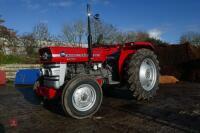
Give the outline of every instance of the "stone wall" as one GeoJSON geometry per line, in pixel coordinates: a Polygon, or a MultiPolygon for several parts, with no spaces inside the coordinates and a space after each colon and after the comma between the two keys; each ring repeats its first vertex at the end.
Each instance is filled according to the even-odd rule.
{"type": "Polygon", "coordinates": [[[1,64],[0,66],[0,70],[2,70],[6,72],[6,79],[9,80],[14,80],[16,75],[16,72],[20,69],[27,69],[40,68],[40,64],[1,64]]]}

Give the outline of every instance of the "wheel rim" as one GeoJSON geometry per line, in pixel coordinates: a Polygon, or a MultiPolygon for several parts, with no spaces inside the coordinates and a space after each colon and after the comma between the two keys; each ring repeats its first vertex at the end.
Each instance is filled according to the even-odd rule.
{"type": "Polygon", "coordinates": [[[72,103],[75,108],[79,111],[87,111],[93,107],[95,103],[96,99],[96,93],[95,89],[90,85],[88,84],[85,84],[81,85],[75,89],[75,90],[72,97],[72,103]]]}
{"type": "Polygon", "coordinates": [[[152,59],[148,58],[147,58],[143,60],[141,64],[139,74],[140,82],[143,88],[147,91],[148,91],[152,90],[156,82],[157,78],[157,73],[156,66],[152,59]]]}

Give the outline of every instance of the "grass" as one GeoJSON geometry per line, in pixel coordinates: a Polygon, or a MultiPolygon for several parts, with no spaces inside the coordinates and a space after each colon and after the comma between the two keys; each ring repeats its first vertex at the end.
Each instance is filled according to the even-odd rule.
{"type": "Polygon", "coordinates": [[[17,55],[5,55],[0,53],[0,64],[33,64],[38,63],[38,59],[40,58],[34,57],[29,57],[22,55],[24,56],[20,55],[21,56],[17,55]]]}

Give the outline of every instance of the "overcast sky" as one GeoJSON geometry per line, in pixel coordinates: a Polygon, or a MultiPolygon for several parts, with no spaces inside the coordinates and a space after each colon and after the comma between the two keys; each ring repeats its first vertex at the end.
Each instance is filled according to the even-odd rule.
{"type": "MultiPolygon", "coordinates": [[[[112,24],[122,31],[145,31],[149,32],[152,37],[156,37],[171,43],[178,43],[181,34],[189,31],[193,31],[200,32],[200,0],[89,0],[92,6],[93,12],[101,14],[101,18],[104,22],[112,24]]],[[[34,25],[40,22],[47,23],[52,34],[60,34],[62,26],[65,22],[70,23],[77,20],[81,19],[86,21],[86,6],[87,0],[0,0],[0,13],[6,21],[5,25],[16,30],[20,34],[27,32],[31,32],[34,25]]]]}

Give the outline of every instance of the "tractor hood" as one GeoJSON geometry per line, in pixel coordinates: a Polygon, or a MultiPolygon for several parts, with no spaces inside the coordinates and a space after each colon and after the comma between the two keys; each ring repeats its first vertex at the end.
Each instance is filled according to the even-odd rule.
{"type": "MultiPolygon", "coordinates": [[[[40,49],[39,51],[40,55],[40,59],[42,63],[67,63],[67,62],[71,63],[75,63],[79,62],[79,63],[88,61],[88,48],[69,47],[59,46],[54,46],[52,47],[45,47],[40,49]]],[[[152,44],[147,42],[129,42],[122,45],[118,44],[119,45],[106,46],[104,47],[92,48],[93,57],[92,60],[94,62],[104,62],[108,56],[114,53],[123,49],[126,50],[136,50],[142,48],[146,48],[154,50],[154,48],[152,44]]]]}
{"type": "MultiPolygon", "coordinates": [[[[40,49],[39,51],[40,55],[40,59],[42,63],[56,63],[77,62],[87,62],[88,60],[88,48],[78,48],[68,47],[57,46],[53,47],[45,47],[40,49]]],[[[103,62],[106,60],[106,56],[115,52],[119,49],[117,48],[94,48],[92,49],[93,53],[93,61],[96,62],[103,62]]]]}

